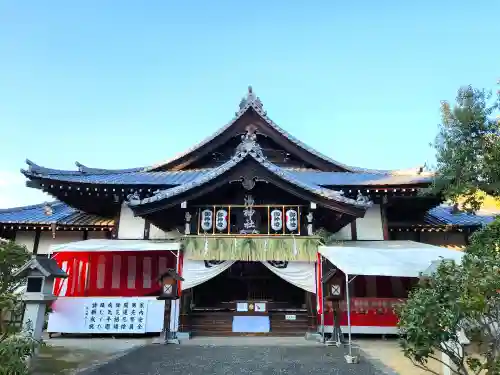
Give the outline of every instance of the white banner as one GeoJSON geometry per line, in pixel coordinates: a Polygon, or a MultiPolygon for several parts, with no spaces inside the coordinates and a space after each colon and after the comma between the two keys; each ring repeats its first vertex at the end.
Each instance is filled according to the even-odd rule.
{"type": "Polygon", "coordinates": [[[131,298],[111,298],[109,299],[97,298],[89,301],[84,305],[85,329],[87,333],[112,333],[135,334],[142,334],[146,333],[146,321],[148,302],[143,300],[131,298]]]}
{"type": "Polygon", "coordinates": [[[182,290],[192,288],[205,282],[217,276],[226,270],[236,262],[234,260],[222,261],[203,261],[184,259],[182,275],[185,281],[182,282],[182,290]]]}
{"type": "Polygon", "coordinates": [[[162,331],[163,327],[165,301],[158,300],[154,297],[113,298],[113,297],[61,297],[56,300],[52,306],[53,310],[49,315],[47,332],[56,333],[97,333],[95,334],[108,333],[112,334],[121,333],[131,333],[130,329],[130,322],[134,324],[134,328],[133,333],[153,333],[158,333],[162,331]],[[127,301],[129,305],[131,309],[134,302],[140,308],[140,303],[144,303],[148,306],[143,310],[144,314],[145,328],[139,331],[140,316],[137,312],[138,319],[130,319],[133,315],[129,317],[129,324],[124,331],[122,331],[122,325],[126,322],[120,322],[118,327],[119,331],[113,326],[116,312],[112,313],[113,324],[109,329],[106,329],[107,319],[107,307],[111,302],[116,311],[116,303],[120,303],[119,309],[125,308],[121,305],[127,301]],[[92,307],[94,303],[98,303],[96,313],[97,317],[93,323],[98,323],[89,329],[91,317],[92,307]],[[105,303],[104,326],[100,320],[100,315],[101,303],[105,303]],[[99,324],[101,324],[101,330],[99,330],[99,324]]]}
{"type": "Polygon", "coordinates": [[[289,262],[262,262],[265,266],[275,274],[289,283],[309,292],[316,294],[316,287],[315,264],[314,262],[309,262],[291,261],[289,262]]]}

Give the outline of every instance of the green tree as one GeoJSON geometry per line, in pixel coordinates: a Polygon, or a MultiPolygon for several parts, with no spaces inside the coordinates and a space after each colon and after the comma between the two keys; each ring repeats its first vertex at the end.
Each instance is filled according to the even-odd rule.
{"type": "Polygon", "coordinates": [[[1,319],[0,324],[0,335],[5,334],[7,330],[5,322],[6,315],[14,306],[18,298],[14,292],[22,285],[23,280],[18,279],[13,277],[14,271],[22,266],[28,260],[30,256],[25,247],[19,245],[11,241],[0,240],[0,315],[1,319]]]}
{"type": "Polygon", "coordinates": [[[463,375],[484,373],[500,375],[500,218],[483,229],[475,233],[460,265],[450,261],[443,261],[432,276],[422,279],[419,285],[410,294],[406,304],[399,308],[398,313],[400,320],[399,324],[402,334],[400,342],[404,353],[415,365],[432,373],[439,374],[428,368],[428,361],[432,359],[441,361],[440,352],[446,353],[454,365],[452,371],[456,374],[463,375]],[[462,329],[473,344],[462,353],[456,352],[453,347],[460,342],[458,333],[462,329]],[[446,348],[441,343],[450,343],[446,348]]]}
{"type": "Polygon", "coordinates": [[[500,91],[495,95],[485,90],[480,90],[467,86],[459,89],[454,106],[445,100],[441,105],[441,114],[442,120],[439,126],[438,134],[433,144],[436,151],[437,164],[433,192],[440,192],[444,194],[445,198],[455,203],[461,202],[466,209],[474,211],[480,208],[484,196],[477,193],[481,191],[496,197],[500,197],[500,122],[496,116],[500,101],[500,91]]]}
{"type": "Polygon", "coordinates": [[[30,334],[31,327],[26,327],[19,332],[12,331],[6,322],[7,314],[19,306],[19,296],[16,291],[24,281],[13,276],[14,272],[29,260],[30,256],[25,247],[16,244],[10,241],[0,240],[0,375],[25,375],[29,373],[29,360],[33,355],[39,343],[32,338],[30,334]]]}

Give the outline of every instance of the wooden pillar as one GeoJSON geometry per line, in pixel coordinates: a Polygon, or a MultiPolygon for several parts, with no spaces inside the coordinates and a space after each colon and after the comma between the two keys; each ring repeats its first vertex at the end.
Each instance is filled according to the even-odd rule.
{"type": "Polygon", "coordinates": [[[148,240],[150,237],[150,233],[151,223],[147,218],[144,223],[144,228],[143,239],[148,240]]]}
{"type": "Polygon", "coordinates": [[[387,204],[387,197],[383,195],[382,201],[380,205],[381,217],[382,226],[383,234],[383,238],[384,240],[388,240],[390,239],[386,212],[387,204]]]}
{"type": "Polygon", "coordinates": [[[121,211],[121,204],[119,204],[118,207],[118,211],[115,215],[114,220],[114,225],[113,229],[111,233],[111,238],[114,239],[118,239],[119,228],[121,211]]]}
{"type": "Polygon", "coordinates": [[[164,337],[165,343],[169,340],[171,339],[170,325],[171,313],[171,300],[165,300],[164,311],[164,337]]]}
{"type": "Polygon", "coordinates": [[[33,247],[33,254],[35,254],[35,256],[38,252],[38,250],[41,234],[41,228],[36,228],[35,233],[35,235],[33,247]]]}
{"type": "Polygon", "coordinates": [[[470,236],[472,233],[473,232],[469,229],[466,229],[464,232],[464,242],[466,246],[469,246],[470,244],[470,236]]]}
{"type": "Polygon", "coordinates": [[[350,223],[351,235],[351,240],[355,241],[356,239],[357,241],[357,226],[356,219],[350,223]]]}

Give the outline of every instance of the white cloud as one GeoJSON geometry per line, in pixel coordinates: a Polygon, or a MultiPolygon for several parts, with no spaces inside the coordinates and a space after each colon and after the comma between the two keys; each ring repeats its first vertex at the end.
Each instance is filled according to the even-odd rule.
{"type": "Polygon", "coordinates": [[[53,198],[36,189],[26,187],[26,179],[20,172],[8,171],[0,171],[0,208],[7,208],[42,203],[45,201],[53,200],[53,198]]]}

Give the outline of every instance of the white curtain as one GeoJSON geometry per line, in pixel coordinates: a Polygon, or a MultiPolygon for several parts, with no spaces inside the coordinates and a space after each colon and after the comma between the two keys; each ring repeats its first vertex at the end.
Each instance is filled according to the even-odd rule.
{"type": "Polygon", "coordinates": [[[184,280],[181,284],[183,291],[201,284],[217,276],[226,270],[236,262],[233,260],[228,260],[220,263],[216,262],[203,261],[185,259],[183,265],[182,276],[184,280]]]}
{"type": "Polygon", "coordinates": [[[282,263],[280,267],[276,267],[267,262],[262,262],[266,267],[278,276],[288,282],[306,291],[316,294],[316,285],[315,262],[307,262],[291,261],[284,264],[282,263]]]}

